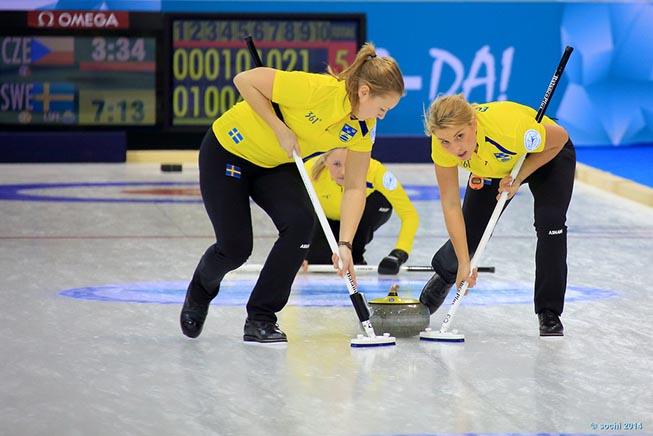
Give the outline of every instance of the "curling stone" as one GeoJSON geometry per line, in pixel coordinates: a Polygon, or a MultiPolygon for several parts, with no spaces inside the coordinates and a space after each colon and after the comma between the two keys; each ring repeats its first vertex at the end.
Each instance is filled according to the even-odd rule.
{"type": "Polygon", "coordinates": [[[430,319],[429,311],[427,307],[419,302],[419,300],[411,298],[402,298],[398,296],[398,292],[399,286],[395,284],[390,289],[388,296],[371,300],[369,303],[372,313],[370,320],[374,329],[377,334],[388,333],[393,336],[398,337],[408,337],[417,335],[428,327],[430,319]]]}
{"type": "Polygon", "coordinates": [[[183,168],[181,163],[162,163],[160,166],[161,171],[164,172],[181,172],[183,168]]]}

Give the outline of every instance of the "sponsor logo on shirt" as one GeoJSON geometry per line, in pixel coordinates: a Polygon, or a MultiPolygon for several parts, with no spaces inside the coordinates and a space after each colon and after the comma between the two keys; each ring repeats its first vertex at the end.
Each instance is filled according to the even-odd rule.
{"type": "Polygon", "coordinates": [[[228,134],[235,144],[238,144],[244,140],[244,139],[243,135],[239,132],[237,128],[232,128],[228,133],[228,134]]]}
{"type": "Polygon", "coordinates": [[[533,129],[530,129],[525,132],[524,137],[524,146],[527,151],[532,151],[538,148],[541,143],[542,138],[539,132],[533,129]]]}
{"type": "Polygon", "coordinates": [[[548,233],[548,235],[559,235],[563,233],[563,229],[558,229],[556,230],[550,230],[548,233]]]}
{"type": "Polygon", "coordinates": [[[358,130],[348,124],[344,124],[344,125],[340,132],[339,137],[342,142],[347,142],[354,137],[358,130]]]}
{"type": "Polygon", "coordinates": [[[323,120],[316,115],[316,114],[311,111],[310,111],[304,115],[311,124],[315,124],[323,120]]]}
{"type": "Polygon", "coordinates": [[[310,246],[310,244],[302,244],[301,246],[300,244],[300,249],[308,249],[310,246]]]}

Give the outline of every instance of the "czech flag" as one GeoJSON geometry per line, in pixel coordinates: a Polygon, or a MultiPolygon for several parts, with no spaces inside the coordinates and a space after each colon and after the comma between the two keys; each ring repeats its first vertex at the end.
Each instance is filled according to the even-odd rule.
{"type": "Polygon", "coordinates": [[[75,63],[74,50],[74,37],[33,37],[31,44],[31,63],[34,65],[71,65],[75,63]]]}

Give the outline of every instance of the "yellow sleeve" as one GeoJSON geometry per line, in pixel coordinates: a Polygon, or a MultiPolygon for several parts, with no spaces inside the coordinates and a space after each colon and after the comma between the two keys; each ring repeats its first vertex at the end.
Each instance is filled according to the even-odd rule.
{"type": "Polygon", "coordinates": [[[410,254],[419,224],[419,216],[416,209],[409,198],[398,179],[378,161],[371,161],[376,163],[376,165],[370,165],[370,169],[375,172],[374,176],[367,180],[373,180],[374,188],[382,194],[389,202],[401,220],[401,226],[399,234],[396,241],[395,247],[404,251],[410,254]]]}
{"type": "Polygon", "coordinates": [[[445,151],[439,140],[435,136],[431,136],[431,157],[433,162],[438,165],[442,167],[453,167],[457,166],[459,161],[453,156],[449,153],[445,151]]]}
{"type": "Polygon", "coordinates": [[[546,132],[543,124],[539,123],[532,117],[525,115],[520,115],[515,128],[515,142],[517,150],[513,150],[519,153],[538,153],[543,151],[546,139],[546,132]]]}
{"type": "Polygon", "coordinates": [[[308,107],[310,101],[315,90],[314,81],[310,79],[311,74],[299,71],[290,71],[276,70],[273,83],[272,97],[272,101],[284,106],[291,107],[308,107]]]}

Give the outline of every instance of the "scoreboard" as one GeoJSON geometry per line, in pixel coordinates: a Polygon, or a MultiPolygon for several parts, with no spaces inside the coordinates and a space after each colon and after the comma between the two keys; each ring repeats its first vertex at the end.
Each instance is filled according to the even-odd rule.
{"type": "Polygon", "coordinates": [[[325,72],[328,64],[337,71],[346,67],[354,60],[358,47],[362,44],[364,31],[360,17],[324,16],[286,16],[270,17],[254,16],[209,18],[194,16],[178,16],[171,19],[171,81],[170,86],[171,126],[206,126],[236,103],[241,98],[232,82],[235,75],[252,67],[251,57],[243,40],[246,35],[252,35],[264,65],[278,69],[317,72],[325,72]]]}
{"type": "Polygon", "coordinates": [[[150,37],[104,36],[61,36],[22,35],[18,36],[0,36],[0,124],[92,126],[150,126],[156,124],[156,40],[150,37]]]}
{"type": "Polygon", "coordinates": [[[328,65],[338,72],[350,65],[365,39],[365,16],[360,14],[171,14],[117,11],[90,11],[36,10],[32,11],[0,11],[0,131],[122,130],[127,132],[128,143],[147,146],[168,146],[195,141],[188,134],[201,133],[217,118],[241,99],[232,81],[237,74],[254,67],[244,39],[248,34],[253,37],[264,64],[277,69],[325,73],[328,65]]]}

